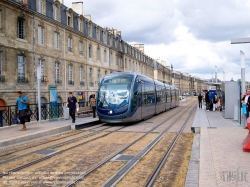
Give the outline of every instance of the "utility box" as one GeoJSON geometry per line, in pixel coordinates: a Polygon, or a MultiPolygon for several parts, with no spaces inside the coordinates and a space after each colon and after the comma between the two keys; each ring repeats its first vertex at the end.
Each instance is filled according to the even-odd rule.
{"type": "Polygon", "coordinates": [[[238,82],[232,81],[224,81],[226,82],[222,83],[222,116],[225,118],[233,118],[235,117],[234,112],[235,114],[234,107],[235,106],[239,106],[239,105],[240,89],[238,82]]]}
{"type": "Polygon", "coordinates": [[[64,107],[63,109],[64,113],[64,118],[65,120],[69,119],[69,108],[68,107],[64,107]]]}

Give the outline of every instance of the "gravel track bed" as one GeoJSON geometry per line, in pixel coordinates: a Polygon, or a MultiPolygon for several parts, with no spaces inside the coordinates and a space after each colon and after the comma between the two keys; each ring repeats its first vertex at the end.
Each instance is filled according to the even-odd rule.
{"type": "Polygon", "coordinates": [[[183,187],[185,184],[185,180],[188,168],[191,152],[193,140],[194,135],[191,133],[185,133],[181,134],[177,142],[165,164],[159,174],[153,186],[158,187],[165,187],[169,186],[174,187],[183,187]]]}
{"type": "Polygon", "coordinates": [[[64,136],[66,138],[68,136],[69,136],[79,133],[79,131],[74,130],[72,131],[60,134],[53,136],[38,140],[35,140],[31,142],[21,144],[21,145],[12,146],[7,148],[0,149],[0,155],[3,154],[13,151],[15,151],[19,149],[23,149],[21,148],[26,147],[33,146],[39,144],[43,144],[49,141],[51,141],[55,140],[64,136]]]}
{"type": "MultiPolygon", "coordinates": [[[[14,177],[26,177],[26,182],[34,183],[37,182],[36,186],[41,186],[52,185],[62,183],[61,186],[65,186],[66,183],[73,180],[76,177],[80,175],[94,166],[101,161],[109,157],[119,150],[127,145],[142,135],[141,133],[116,132],[107,136],[88,143],[82,146],[77,147],[71,150],[64,152],[63,154],[57,155],[45,161],[36,164],[22,170],[17,174],[14,175],[14,177]],[[33,173],[38,172],[43,173],[42,175],[36,174],[34,179],[31,178],[30,175],[23,174],[22,176],[21,172],[31,172],[33,173]]],[[[12,180],[0,178],[0,184],[3,184],[4,181],[10,184],[12,180]]],[[[19,180],[19,184],[24,181],[19,180]]]]}
{"type": "Polygon", "coordinates": [[[162,157],[169,147],[173,140],[176,135],[166,133],[164,137],[137,163],[130,171],[116,186],[117,187],[121,187],[130,186],[128,187],[137,186],[135,187],[142,186],[146,183],[147,180],[150,175],[156,167],[158,163],[162,157]]]}
{"type": "Polygon", "coordinates": [[[0,162],[4,161],[4,160],[19,156],[25,154],[36,151],[37,150],[43,149],[49,147],[63,142],[66,141],[76,138],[83,136],[90,133],[91,132],[84,132],[80,134],[76,134],[75,136],[66,137],[62,139],[54,141],[50,143],[46,143],[35,147],[31,147],[30,149],[27,149],[13,153],[12,154],[1,157],[0,158],[0,162]]]}

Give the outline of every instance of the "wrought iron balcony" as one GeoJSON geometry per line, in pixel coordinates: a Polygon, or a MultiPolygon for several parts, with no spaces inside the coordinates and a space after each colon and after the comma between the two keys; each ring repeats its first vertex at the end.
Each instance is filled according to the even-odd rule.
{"type": "Polygon", "coordinates": [[[20,83],[28,83],[28,81],[29,83],[28,78],[22,77],[18,77],[17,82],[20,83]]]}
{"type": "Polygon", "coordinates": [[[48,80],[47,76],[41,76],[41,83],[47,84],[46,83],[50,81],[48,80]]]}
{"type": "Polygon", "coordinates": [[[55,84],[61,84],[61,80],[57,79],[55,79],[55,84]]]}
{"type": "Polygon", "coordinates": [[[72,52],[72,48],[70,47],[68,47],[68,51],[71,52],[72,52]]]}
{"type": "Polygon", "coordinates": [[[74,81],[70,80],[68,82],[69,85],[74,85],[74,81]]]}
{"type": "Polygon", "coordinates": [[[81,81],[80,80],[80,84],[81,86],[85,86],[85,82],[81,81]]]}
{"type": "Polygon", "coordinates": [[[5,82],[5,77],[0,75],[0,82],[5,82]]]}

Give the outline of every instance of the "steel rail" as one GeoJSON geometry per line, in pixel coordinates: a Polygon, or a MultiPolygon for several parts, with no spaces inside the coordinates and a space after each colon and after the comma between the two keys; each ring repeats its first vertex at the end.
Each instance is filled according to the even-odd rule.
{"type": "MultiPolygon", "coordinates": [[[[101,187],[108,187],[115,186],[130,170],[139,162],[142,157],[156,145],[170,128],[180,119],[176,119],[175,121],[170,124],[167,128],[166,127],[162,133],[161,133],[152,141],[141,151],[132,159],[128,162],[119,170],[103,184],[101,187]]],[[[195,109],[192,109],[191,114],[192,112],[195,109]]],[[[182,113],[186,113],[186,109],[185,111],[182,113]]]]}
{"type": "MultiPolygon", "coordinates": [[[[89,137],[99,133],[110,128],[114,128],[112,127],[106,127],[108,128],[101,129],[101,130],[90,133],[77,138],[72,139],[52,146],[41,149],[25,154],[12,158],[5,160],[1,162],[0,161],[0,165],[2,165],[13,161],[35,153],[39,151],[42,151],[48,149],[53,149],[59,147],[60,147],[69,143],[70,143],[80,140],[80,139],[89,137]]],[[[1,174],[0,176],[1,178],[1,174]]]]}
{"type": "Polygon", "coordinates": [[[172,150],[184,129],[196,107],[195,107],[190,113],[188,117],[184,123],[182,127],[172,142],[169,148],[165,154],[159,162],[156,168],[145,185],[145,187],[151,187],[155,181],[155,180],[158,175],[160,171],[164,165],[172,150]]]}
{"type": "MultiPolygon", "coordinates": [[[[92,168],[88,170],[82,175],[77,178],[73,181],[69,183],[68,184],[66,187],[71,187],[77,184],[78,183],[85,177],[97,169],[101,166],[103,165],[122,152],[140,140],[150,133],[163,124],[175,116],[182,111],[184,110],[180,110],[180,111],[176,113],[170,117],[166,119],[150,130],[140,137],[134,141],[117,152],[105,160],[101,162],[92,168]]],[[[187,105],[185,108],[188,107],[187,105]]]]}
{"type": "MultiPolygon", "coordinates": [[[[25,150],[31,148],[41,145],[42,145],[56,141],[62,139],[77,135],[82,134],[80,133],[84,133],[84,130],[83,132],[81,131],[80,131],[76,133],[68,136],[61,137],[57,139],[49,141],[41,142],[31,146],[27,146],[23,147],[20,149],[15,150],[2,154],[0,154],[0,157],[6,156],[17,152],[25,150]]],[[[88,125],[85,127],[84,125],[83,129],[91,126],[93,125],[88,125]]],[[[98,128],[97,126],[96,128],[98,128]]],[[[93,130],[92,128],[91,130],[93,130]]]]}

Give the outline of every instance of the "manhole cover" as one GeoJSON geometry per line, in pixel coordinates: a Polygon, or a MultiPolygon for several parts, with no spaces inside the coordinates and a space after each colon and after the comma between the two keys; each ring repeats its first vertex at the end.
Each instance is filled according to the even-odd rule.
{"type": "Polygon", "coordinates": [[[130,160],[135,156],[131,155],[126,155],[118,154],[117,156],[112,159],[112,161],[128,161],[130,160]]]}
{"type": "Polygon", "coordinates": [[[37,151],[36,154],[48,155],[53,154],[59,151],[59,150],[45,149],[43,150],[37,151]]]}

